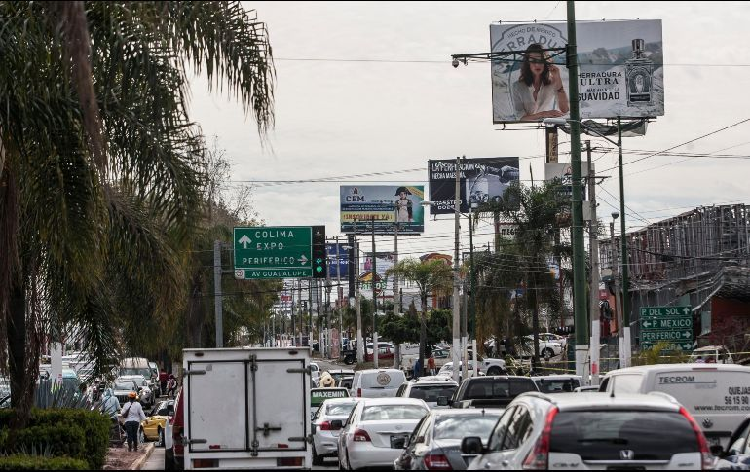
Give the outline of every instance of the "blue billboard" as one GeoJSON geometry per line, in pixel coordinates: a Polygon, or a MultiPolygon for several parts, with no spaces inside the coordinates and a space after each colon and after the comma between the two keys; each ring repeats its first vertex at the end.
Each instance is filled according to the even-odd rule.
{"type": "Polygon", "coordinates": [[[337,243],[326,243],[326,248],[328,263],[327,265],[330,278],[334,279],[340,276],[342,278],[347,278],[349,273],[349,253],[350,245],[347,243],[338,243],[338,262],[337,259],[337,243]]]}

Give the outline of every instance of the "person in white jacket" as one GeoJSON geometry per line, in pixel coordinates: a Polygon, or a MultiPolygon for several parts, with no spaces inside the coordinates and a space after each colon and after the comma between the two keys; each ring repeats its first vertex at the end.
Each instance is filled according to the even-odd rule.
{"type": "Polygon", "coordinates": [[[146,417],[140,403],[136,401],[136,393],[131,391],[129,394],[129,400],[123,407],[121,411],[121,415],[124,419],[127,436],[128,447],[129,451],[138,451],[138,438],[137,434],[140,426],[141,421],[146,419],[146,417]]]}

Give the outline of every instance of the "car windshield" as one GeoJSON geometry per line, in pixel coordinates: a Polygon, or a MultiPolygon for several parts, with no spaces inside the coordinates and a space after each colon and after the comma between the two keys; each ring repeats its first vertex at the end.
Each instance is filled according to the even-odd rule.
{"type": "Polygon", "coordinates": [[[115,382],[114,386],[114,390],[134,390],[135,385],[134,387],[133,383],[128,381],[129,382],[115,382]]]}
{"type": "Polygon", "coordinates": [[[365,407],[362,417],[362,421],[379,420],[409,420],[420,419],[428,413],[427,409],[414,405],[400,405],[395,404],[391,405],[381,405],[365,407]]]}
{"type": "Polygon", "coordinates": [[[119,373],[120,376],[133,375],[139,375],[145,378],[150,378],[151,372],[149,368],[127,368],[121,367],[119,373]]]}
{"type": "Polygon", "coordinates": [[[580,386],[580,382],[576,379],[565,379],[553,380],[546,379],[538,381],[539,389],[544,393],[551,393],[572,392],[576,388],[580,386]]]}
{"type": "Polygon", "coordinates": [[[688,419],[676,412],[616,411],[609,411],[562,412],[554,418],[551,430],[550,453],[579,454],[584,461],[601,460],[621,460],[621,451],[626,450],[633,451],[635,455],[631,460],[670,460],[673,454],[690,453],[699,452],[696,435],[688,419]]]}
{"type": "Polygon", "coordinates": [[[327,405],[325,414],[328,416],[337,417],[335,416],[348,417],[356,404],[357,403],[351,402],[349,403],[345,403],[333,404],[327,405]]]}
{"type": "Polygon", "coordinates": [[[528,391],[538,391],[534,382],[530,379],[510,379],[506,380],[480,380],[471,382],[468,386],[465,395],[465,399],[489,399],[514,397],[528,391]]]}
{"type": "Polygon", "coordinates": [[[499,418],[499,415],[490,415],[486,414],[481,416],[470,416],[466,415],[439,417],[435,422],[433,434],[433,439],[460,439],[471,436],[477,436],[481,438],[483,442],[487,442],[492,431],[499,418]]]}
{"type": "Polygon", "coordinates": [[[410,391],[409,396],[411,398],[421,399],[427,402],[437,402],[439,397],[445,397],[450,398],[458,387],[458,385],[448,384],[446,385],[414,385],[410,391]]]}

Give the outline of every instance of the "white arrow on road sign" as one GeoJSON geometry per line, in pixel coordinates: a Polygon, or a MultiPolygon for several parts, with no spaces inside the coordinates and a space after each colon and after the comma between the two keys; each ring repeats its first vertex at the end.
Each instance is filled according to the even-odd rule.
{"type": "Polygon", "coordinates": [[[649,328],[653,325],[652,323],[648,321],[644,321],[643,325],[645,328],[649,328]]]}
{"type": "Polygon", "coordinates": [[[684,337],[688,338],[691,337],[692,333],[689,331],[687,331],[682,333],[684,337]]]}
{"type": "Polygon", "coordinates": [[[239,243],[242,244],[244,249],[247,249],[247,244],[251,243],[253,241],[246,235],[243,236],[243,237],[239,239],[239,243]]]}
{"type": "Polygon", "coordinates": [[[684,315],[685,314],[689,314],[691,310],[687,307],[686,306],[683,310],[684,315]]]}
{"type": "Polygon", "coordinates": [[[304,266],[308,261],[308,260],[305,255],[302,255],[298,261],[300,261],[304,266]]]}

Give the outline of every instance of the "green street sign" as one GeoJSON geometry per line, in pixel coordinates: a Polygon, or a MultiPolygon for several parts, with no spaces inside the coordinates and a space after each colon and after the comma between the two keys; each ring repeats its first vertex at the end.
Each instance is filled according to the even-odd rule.
{"type": "Polygon", "coordinates": [[[688,329],[692,330],[693,326],[693,321],[692,317],[666,317],[662,318],[642,318],[639,320],[641,329],[645,331],[652,330],[673,330],[688,329]]]}
{"type": "Polygon", "coordinates": [[[683,306],[681,307],[644,307],[640,309],[640,314],[641,318],[648,317],[692,317],[692,308],[688,306],[683,306]]]}
{"type": "MultiPolygon", "coordinates": [[[[683,342],[681,343],[671,343],[666,346],[666,350],[671,350],[675,351],[676,350],[691,351],[693,348],[693,342],[683,342]]],[[[642,350],[651,348],[657,343],[642,342],[640,346],[642,350]]]]}
{"type": "Polygon", "coordinates": [[[319,277],[324,268],[317,246],[325,242],[325,232],[324,227],[242,227],[234,228],[233,234],[234,244],[234,263],[235,277],[241,279],[319,277]]]}
{"type": "Polygon", "coordinates": [[[655,344],[659,342],[670,342],[693,341],[693,329],[686,329],[684,330],[674,330],[652,331],[642,331],[640,337],[641,343],[650,343],[655,344]]]}

